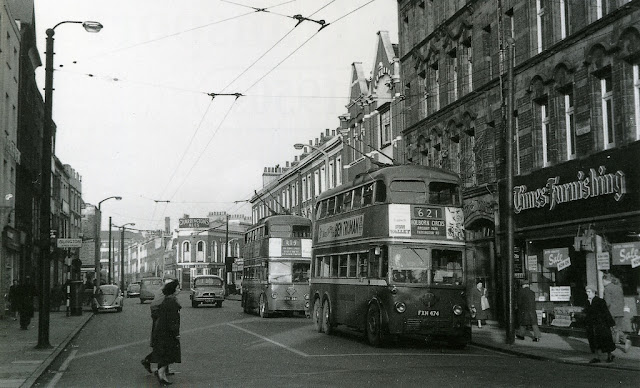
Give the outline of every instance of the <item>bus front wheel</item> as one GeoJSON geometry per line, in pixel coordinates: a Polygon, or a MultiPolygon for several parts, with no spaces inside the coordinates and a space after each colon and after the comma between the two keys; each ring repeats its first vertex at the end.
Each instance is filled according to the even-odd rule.
{"type": "Polygon", "coordinates": [[[315,328],[318,333],[323,333],[322,316],[323,316],[322,311],[322,305],[319,298],[314,299],[313,308],[313,317],[315,328]]]}
{"type": "Polygon", "coordinates": [[[263,294],[261,294],[259,302],[259,316],[262,318],[268,318],[269,316],[268,311],[268,306],[266,296],[263,294]]]}
{"type": "Polygon", "coordinates": [[[329,301],[330,300],[326,299],[323,303],[322,312],[322,330],[325,334],[330,335],[332,334],[334,330],[333,329],[331,321],[332,321],[332,315],[329,301]]]}
{"type": "Polygon", "coordinates": [[[380,310],[377,304],[373,303],[369,306],[367,314],[366,331],[367,342],[368,340],[369,344],[375,347],[380,347],[383,343],[382,326],[380,310]]]}

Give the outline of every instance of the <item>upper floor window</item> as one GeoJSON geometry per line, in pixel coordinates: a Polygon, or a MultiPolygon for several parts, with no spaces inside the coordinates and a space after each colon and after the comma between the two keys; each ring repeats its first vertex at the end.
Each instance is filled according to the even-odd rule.
{"type": "Polygon", "coordinates": [[[607,70],[600,80],[602,108],[602,124],[603,144],[605,149],[615,146],[615,141],[613,125],[613,89],[611,72],[607,70]]]}
{"type": "Polygon", "coordinates": [[[640,65],[636,63],[633,67],[633,80],[634,102],[635,119],[636,131],[636,140],[640,140],[640,65]]]}
{"type": "Polygon", "coordinates": [[[576,134],[575,130],[574,107],[574,97],[573,88],[564,95],[564,102],[565,124],[566,148],[566,156],[567,160],[574,159],[576,156],[576,134]]]}
{"type": "Polygon", "coordinates": [[[440,108],[440,78],[439,65],[437,61],[430,66],[429,71],[428,94],[427,98],[428,100],[428,113],[431,114],[439,110],[440,108]]]}
{"type": "Polygon", "coordinates": [[[561,39],[565,39],[569,33],[569,26],[570,28],[569,19],[569,13],[570,9],[569,5],[572,0],[558,0],[560,17],[560,35],[561,39]]]}
{"type": "Polygon", "coordinates": [[[204,262],[205,260],[206,253],[205,249],[205,245],[204,241],[198,241],[196,247],[196,261],[199,262],[204,262]]]}
{"type": "Polygon", "coordinates": [[[550,122],[548,105],[546,98],[542,101],[538,102],[538,111],[540,127],[541,140],[542,162],[542,167],[547,167],[549,164],[549,138],[550,122]]]}
{"type": "Polygon", "coordinates": [[[545,13],[544,0],[536,0],[536,26],[537,48],[537,52],[540,53],[544,50],[544,40],[545,30],[544,32],[545,26],[545,13]]]}
{"type": "Polygon", "coordinates": [[[391,112],[392,111],[388,110],[380,114],[381,126],[380,124],[381,132],[381,145],[385,146],[391,143],[392,138],[391,123],[391,112]]]}
{"type": "Polygon", "coordinates": [[[182,256],[183,262],[189,262],[191,261],[190,242],[188,241],[184,241],[182,244],[182,256]]]}

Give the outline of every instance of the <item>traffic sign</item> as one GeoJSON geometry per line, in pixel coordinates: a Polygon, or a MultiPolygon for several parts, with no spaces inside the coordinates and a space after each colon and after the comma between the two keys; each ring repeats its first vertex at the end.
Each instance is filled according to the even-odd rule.
{"type": "Polygon", "coordinates": [[[78,238],[61,238],[57,239],[57,247],[60,248],[80,248],[82,245],[82,239],[78,238]]]}

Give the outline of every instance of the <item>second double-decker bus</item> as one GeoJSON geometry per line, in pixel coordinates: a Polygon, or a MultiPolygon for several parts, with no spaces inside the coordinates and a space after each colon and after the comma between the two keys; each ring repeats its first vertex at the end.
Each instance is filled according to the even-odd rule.
{"type": "Polygon", "coordinates": [[[315,211],[312,268],[310,281],[311,315],[318,332],[332,333],[337,325],[345,325],[363,332],[371,345],[380,347],[391,336],[418,336],[426,338],[444,338],[455,346],[464,347],[471,339],[471,314],[466,303],[464,222],[459,176],[442,169],[408,165],[386,167],[359,175],[352,181],[322,194],[318,198],[315,211]]]}
{"type": "Polygon", "coordinates": [[[245,313],[249,313],[256,309],[261,317],[266,318],[275,313],[307,312],[309,305],[309,276],[311,252],[311,220],[302,216],[288,215],[272,215],[262,219],[245,233],[245,244],[243,248],[243,274],[241,303],[245,313]]]}

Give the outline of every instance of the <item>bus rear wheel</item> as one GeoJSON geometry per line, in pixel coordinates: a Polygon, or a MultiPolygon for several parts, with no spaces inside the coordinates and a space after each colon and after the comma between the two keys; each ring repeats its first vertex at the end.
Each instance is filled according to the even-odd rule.
{"type": "Polygon", "coordinates": [[[369,344],[375,347],[379,347],[383,345],[382,324],[380,315],[380,309],[376,303],[372,303],[368,309],[366,321],[366,334],[367,340],[369,344]]]}
{"type": "Polygon", "coordinates": [[[265,295],[261,294],[259,302],[259,316],[262,318],[267,318],[269,317],[267,300],[265,295]]]}
{"type": "Polygon", "coordinates": [[[325,334],[329,335],[333,334],[334,329],[331,323],[332,319],[330,304],[328,299],[325,299],[323,303],[322,312],[322,330],[325,334]]]}
{"type": "Polygon", "coordinates": [[[243,308],[243,312],[246,313],[250,313],[250,310],[248,306],[246,295],[243,295],[241,304],[243,308]]]}
{"type": "Polygon", "coordinates": [[[322,322],[323,312],[322,305],[319,298],[314,299],[313,308],[313,319],[316,331],[319,333],[323,333],[323,326],[322,322]]]}

